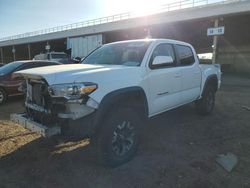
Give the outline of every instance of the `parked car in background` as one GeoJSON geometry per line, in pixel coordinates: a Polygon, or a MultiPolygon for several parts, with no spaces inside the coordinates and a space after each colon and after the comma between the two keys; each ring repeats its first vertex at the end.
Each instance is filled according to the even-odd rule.
{"type": "Polygon", "coordinates": [[[18,71],[32,68],[48,66],[53,65],[58,65],[61,63],[49,61],[41,61],[35,60],[37,61],[31,60],[27,60],[23,61],[15,61],[0,67],[0,104],[4,103],[7,100],[8,96],[22,94],[18,89],[24,80],[21,78],[14,77],[13,74],[15,71],[18,71]]]}

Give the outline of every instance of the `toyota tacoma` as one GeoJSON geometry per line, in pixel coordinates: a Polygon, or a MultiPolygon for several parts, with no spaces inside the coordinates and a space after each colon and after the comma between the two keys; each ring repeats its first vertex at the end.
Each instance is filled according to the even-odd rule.
{"type": "Polygon", "coordinates": [[[200,65],[195,50],[190,44],[179,41],[164,39],[146,39],[144,40],[134,40],[118,42],[107,44],[95,50],[78,64],[45,67],[26,70],[16,72],[16,76],[21,76],[25,78],[27,84],[23,91],[27,94],[25,104],[26,110],[24,114],[11,114],[11,119],[31,130],[39,132],[45,136],[69,132],[73,134],[88,135],[91,141],[97,147],[97,155],[103,163],[112,166],[117,166],[131,159],[137,150],[141,132],[148,118],[189,103],[195,102],[198,113],[204,115],[212,113],[215,102],[215,94],[221,83],[221,72],[219,64],[200,65]]]}

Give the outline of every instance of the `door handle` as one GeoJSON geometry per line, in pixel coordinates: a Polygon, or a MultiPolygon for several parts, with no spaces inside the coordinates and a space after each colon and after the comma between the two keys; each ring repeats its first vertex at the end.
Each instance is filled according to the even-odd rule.
{"type": "Polygon", "coordinates": [[[199,71],[195,71],[194,74],[199,74],[201,72],[199,71]]]}

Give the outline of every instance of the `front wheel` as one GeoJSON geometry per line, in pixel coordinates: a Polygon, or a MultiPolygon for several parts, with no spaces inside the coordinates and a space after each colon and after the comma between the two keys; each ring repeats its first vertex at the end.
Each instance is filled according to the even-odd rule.
{"type": "Polygon", "coordinates": [[[196,102],[196,107],[197,113],[201,114],[202,115],[206,115],[210,114],[213,110],[215,103],[215,91],[213,87],[209,86],[204,90],[204,92],[201,99],[196,102]]]}
{"type": "Polygon", "coordinates": [[[137,150],[140,134],[141,121],[136,112],[133,109],[126,108],[120,109],[109,113],[108,117],[104,124],[101,128],[97,137],[97,150],[99,159],[102,164],[113,167],[120,165],[130,160],[135,154],[137,150]]]}

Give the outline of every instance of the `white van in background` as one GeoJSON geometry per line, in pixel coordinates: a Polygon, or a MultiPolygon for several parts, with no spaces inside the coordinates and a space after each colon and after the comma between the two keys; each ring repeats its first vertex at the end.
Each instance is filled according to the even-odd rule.
{"type": "Polygon", "coordinates": [[[66,53],[62,52],[50,52],[48,53],[44,53],[36,55],[35,55],[33,59],[36,60],[48,60],[62,63],[66,62],[64,63],[68,62],[68,57],[66,53]]]}

